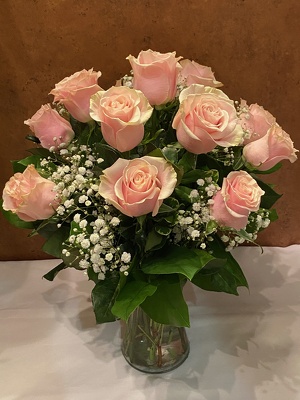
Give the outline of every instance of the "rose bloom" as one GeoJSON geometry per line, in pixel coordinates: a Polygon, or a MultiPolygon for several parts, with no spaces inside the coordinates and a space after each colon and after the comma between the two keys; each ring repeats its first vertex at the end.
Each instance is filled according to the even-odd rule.
{"type": "Polygon", "coordinates": [[[226,226],[237,230],[244,229],[248,222],[248,217],[250,213],[259,209],[261,198],[264,192],[258,185],[256,181],[245,171],[234,171],[229,173],[227,177],[223,181],[222,188],[216,194],[213,199],[214,203],[211,207],[211,213],[212,215],[220,226],[226,226]]]}
{"type": "Polygon", "coordinates": [[[15,173],[6,184],[3,191],[3,209],[7,211],[11,211],[16,214],[21,220],[28,221],[43,220],[49,218],[55,213],[55,209],[58,207],[59,203],[56,197],[55,186],[54,182],[48,180],[40,176],[33,165],[29,165],[23,173],[15,173]]]}
{"type": "Polygon", "coordinates": [[[265,171],[271,168],[284,159],[288,159],[292,163],[297,160],[296,150],[290,137],[277,123],[269,129],[267,134],[261,138],[246,145],[243,150],[243,155],[246,161],[257,169],[263,171],[265,171]]]}
{"type": "Polygon", "coordinates": [[[55,85],[55,89],[51,90],[50,94],[54,95],[54,101],[57,102],[62,103],[74,118],[81,122],[87,122],[91,120],[89,112],[90,101],[90,97],[97,92],[102,89],[97,83],[98,78],[101,76],[101,72],[97,72],[92,69],[88,70],[84,70],[77,72],[69,77],[67,77],[55,85]]]}
{"type": "Polygon", "coordinates": [[[147,214],[151,212],[153,217],[156,215],[164,199],[168,198],[172,194],[177,182],[177,175],[171,164],[163,158],[157,157],[145,156],[137,159],[129,160],[119,158],[112,166],[104,170],[100,180],[99,192],[107,201],[124,214],[131,217],[136,217],[147,214]]]}
{"type": "Polygon", "coordinates": [[[242,112],[240,116],[242,128],[247,131],[247,135],[242,144],[246,144],[251,142],[257,140],[266,135],[270,127],[276,123],[275,117],[269,112],[262,107],[257,104],[251,104],[248,108],[246,101],[242,100],[240,105],[242,112]]]}
{"type": "Polygon", "coordinates": [[[197,154],[206,153],[212,150],[218,145],[223,147],[240,145],[243,135],[243,130],[239,124],[233,101],[228,98],[221,90],[197,84],[194,84],[182,91],[179,97],[180,102],[180,106],[178,111],[174,118],[172,126],[176,131],[178,141],[184,148],[192,153],[197,154]]]}
{"type": "Polygon", "coordinates": [[[90,114],[93,119],[101,122],[101,131],[106,142],[113,147],[122,152],[130,150],[136,146],[142,141],[144,134],[144,124],[150,117],[153,110],[144,94],[140,91],[121,86],[117,87],[112,87],[106,91],[99,91],[91,97],[90,108],[90,114]]]}
{"type": "Polygon", "coordinates": [[[28,125],[37,138],[40,140],[42,147],[49,149],[53,147],[56,151],[60,148],[65,147],[69,144],[75,135],[70,124],[67,120],[60,116],[58,112],[51,108],[50,104],[42,106],[32,117],[24,122],[24,124],[28,125]]]}
{"type": "Polygon", "coordinates": [[[177,83],[178,73],[181,67],[178,61],[182,57],[176,57],[176,52],[168,53],[161,53],[150,50],[145,51],[141,51],[136,59],[131,55],[127,56],[132,68],[134,77],[133,80],[133,87],[136,89],[141,90],[148,99],[151,105],[160,105],[172,101],[175,97],[177,89],[177,83]]]}
{"type": "Polygon", "coordinates": [[[187,59],[180,61],[182,68],[179,73],[179,83],[189,86],[193,84],[201,84],[205,86],[215,87],[219,87],[224,85],[222,83],[217,81],[210,67],[205,66],[201,65],[194,61],[187,59]]]}

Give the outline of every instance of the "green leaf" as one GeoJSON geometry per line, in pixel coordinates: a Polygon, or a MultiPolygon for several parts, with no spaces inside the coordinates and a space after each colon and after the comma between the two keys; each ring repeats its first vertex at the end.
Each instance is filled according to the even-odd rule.
{"type": "Polygon", "coordinates": [[[97,154],[100,159],[101,157],[104,161],[100,164],[100,167],[104,169],[111,166],[111,165],[115,163],[120,156],[120,155],[115,149],[110,146],[106,144],[101,143],[97,143],[93,145],[93,148],[97,154]]]}
{"type": "Polygon", "coordinates": [[[178,162],[178,150],[177,148],[170,145],[162,149],[162,151],[164,155],[164,157],[172,163],[175,164],[178,162]]]}
{"type": "Polygon", "coordinates": [[[69,234],[69,228],[64,226],[63,226],[52,233],[44,244],[42,248],[43,251],[55,257],[60,258],[61,258],[62,254],[63,242],[68,238],[69,234]]]}
{"type": "Polygon", "coordinates": [[[61,263],[50,271],[43,276],[43,278],[47,279],[49,281],[53,281],[57,274],[62,270],[67,268],[67,267],[63,262],[61,263]]]}
{"type": "Polygon", "coordinates": [[[156,322],[168,325],[190,327],[188,308],[182,294],[181,282],[176,276],[175,278],[161,281],[155,292],[152,296],[147,297],[140,307],[156,322]]]}
{"type": "Polygon", "coordinates": [[[195,285],[205,290],[223,292],[238,295],[237,288],[241,286],[248,287],[247,281],[239,265],[230,253],[225,251],[224,245],[219,238],[215,235],[214,241],[209,243],[210,248],[214,257],[225,260],[224,265],[222,268],[209,269],[203,268],[199,273],[195,275],[192,281],[195,285]]]}
{"type": "Polygon", "coordinates": [[[183,201],[187,203],[192,203],[192,201],[190,197],[190,194],[192,189],[184,186],[180,186],[176,188],[175,189],[175,193],[178,198],[183,201]]]}
{"type": "Polygon", "coordinates": [[[165,246],[160,252],[157,252],[143,261],[141,267],[143,272],[147,274],[159,274],[157,275],[167,274],[167,275],[176,273],[181,274],[188,278],[190,280],[209,262],[215,258],[204,250],[194,249],[190,249],[173,245],[169,246],[165,246]]]}
{"type": "Polygon", "coordinates": [[[250,171],[256,174],[271,174],[277,171],[282,167],[282,163],[280,162],[276,164],[276,165],[269,169],[264,171],[257,170],[256,167],[250,166],[246,162],[247,167],[251,170],[250,171]]]}
{"type": "Polygon", "coordinates": [[[131,281],[126,284],[121,291],[116,299],[114,304],[111,310],[113,314],[117,317],[127,321],[132,312],[149,296],[153,295],[157,288],[157,287],[144,281],[131,281]]]}
{"type": "Polygon", "coordinates": [[[150,143],[154,141],[163,133],[165,133],[165,130],[163,129],[159,129],[153,134],[150,132],[146,132],[144,138],[141,143],[141,145],[145,145],[150,143]]]}
{"type": "Polygon", "coordinates": [[[182,157],[179,162],[178,165],[183,167],[185,173],[192,170],[196,168],[197,155],[193,154],[189,152],[186,152],[182,157]]]}
{"type": "Polygon", "coordinates": [[[25,139],[26,139],[35,143],[40,144],[40,140],[38,139],[39,138],[33,135],[26,135],[25,139]]]}
{"type": "Polygon", "coordinates": [[[91,294],[94,311],[97,323],[102,323],[115,321],[116,319],[115,315],[112,314],[111,309],[113,305],[118,294],[119,274],[112,274],[111,276],[107,276],[105,280],[98,282],[93,289],[91,294]]]}
{"type": "Polygon", "coordinates": [[[270,186],[270,185],[260,180],[256,179],[258,184],[261,188],[261,189],[265,191],[265,194],[262,196],[261,201],[261,205],[259,205],[263,208],[270,209],[282,195],[274,191],[270,186]]]}
{"type": "Polygon", "coordinates": [[[145,252],[147,252],[156,248],[163,242],[163,237],[154,230],[156,229],[154,229],[150,231],[147,237],[146,243],[145,246],[145,252]]]}
{"type": "Polygon", "coordinates": [[[40,147],[35,147],[37,148],[33,148],[26,150],[30,153],[34,155],[40,156],[40,158],[47,158],[49,157],[51,159],[58,159],[62,160],[62,158],[56,153],[51,152],[47,149],[40,147]]]}
{"type": "Polygon", "coordinates": [[[210,177],[214,180],[213,181],[217,182],[219,177],[219,174],[217,170],[211,170],[207,171],[199,169],[195,169],[184,174],[182,178],[181,183],[184,185],[192,183],[196,183],[198,179],[204,179],[210,177]]]}
{"type": "Polygon", "coordinates": [[[156,157],[158,157],[165,158],[163,152],[162,154],[162,150],[158,148],[156,148],[156,149],[147,154],[147,156],[156,157]]]}
{"type": "Polygon", "coordinates": [[[159,209],[158,214],[165,213],[170,213],[175,211],[178,210],[178,209],[180,205],[177,199],[173,198],[174,197],[170,197],[166,199],[165,199],[159,209]]]}
{"type": "Polygon", "coordinates": [[[271,222],[273,222],[277,220],[278,219],[278,215],[276,209],[270,209],[272,210],[268,210],[269,214],[269,218],[271,222]]]}
{"type": "Polygon", "coordinates": [[[14,173],[20,172],[22,173],[27,167],[27,166],[32,164],[37,168],[41,167],[40,166],[40,157],[36,155],[32,155],[18,161],[12,161],[12,164],[14,173]]]}
{"type": "Polygon", "coordinates": [[[77,120],[71,115],[70,116],[70,121],[69,121],[76,136],[80,136],[80,135],[86,128],[86,123],[81,122],[77,120]]]}
{"type": "Polygon", "coordinates": [[[159,225],[155,225],[155,231],[161,235],[164,236],[169,236],[170,232],[171,234],[172,229],[170,227],[166,226],[159,225]]]}
{"type": "Polygon", "coordinates": [[[10,224],[19,228],[30,229],[34,229],[34,223],[32,222],[27,222],[20,219],[16,214],[11,211],[7,211],[3,209],[3,201],[4,200],[0,199],[0,206],[3,216],[7,219],[10,224]]]}
{"type": "Polygon", "coordinates": [[[206,274],[205,271],[199,273],[193,278],[192,283],[204,290],[210,291],[223,292],[238,295],[236,282],[234,278],[230,272],[224,266],[222,269],[218,270],[214,273],[206,274]]]}

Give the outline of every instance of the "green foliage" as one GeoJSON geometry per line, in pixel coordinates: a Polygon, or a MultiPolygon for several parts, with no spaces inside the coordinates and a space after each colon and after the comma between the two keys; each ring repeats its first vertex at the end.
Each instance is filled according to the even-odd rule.
{"type": "Polygon", "coordinates": [[[173,275],[168,277],[168,279],[161,279],[157,282],[158,284],[157,289],[152,296],[148,296],[141,305],[142,309],[156,322],[168,325],[190,327],[188,308],[182,293],[182,283],[178,277],[173,275]]]}
{"type": "Polygon", "coordinates": [[[22,220],[14,213],[10,211],[7,211],[3,209],[3,201],[4,200],[0,199],[0,208],[3,215],[8,221],[11,224],[19,228],[28,229],[33,229],[34,227],[34,223],[32,222],[27,222],[22,220]]]}
{"type": "Polygon", "coordinates": [[[131,314],[148,296],[152,296],[155,292],[157,288],[156,286],[144,281],[131,281],[126,284],[120,292],[115,301],[112,307],[111,311],[115,316],[124,320],[127,320],[131,314]]]}
{"type": "Polygon", "coordinates": [[[31,155],[19,161],[12,161],[13,171],[15,173],[20,172],[22,173],[27,167],[27,166],[32,164],[37,168],[41,167],[40,166],[40,157],[37,155],[31,155]]]}
{"type": "Polygon", "coordinates": [[[62,262],[50,271],[43,276],[43,278],[47,279],[49,281],[53,281],[57,274],[64,269],[68,268],[66,264],[62,262]]]}
{"type": "Polygon", "coordinates": [[[261,207],[263,208],[270,209],[282,195],[279,194],[274,191],[270,185],[256,178],[257,182],[261,188],[261,189],[265,191],[265,193],[262,198],[261,201],[261,207]]]}
{"type": "Polygon", "coordinates": [[[97,323],[112,322],[116,320],[116,316],[112,312],[111,310],[117,297],[119,290],[119,273],[113,273],[108,276],[103,281],[99,281],[95,286],[92,291],[92,302],[97,323]]]}
{"type": "Polygon", "coordinates": [[[62,252],[63,244],[68,237],[69,235],[69,228],[65,226],[60,227],[62,228],[58,228],[51,233],[46,241],[43,246],[42,249],[44,252],[58,258],[62,258],[62,252]]]}
{"type": "Polygon", "coordinates": [[[215,258],[207,252],[203,250],[186,248],[173,245],[167,245],[160,251],[155,253],[143,260],[141,268],[144,273],[152,275],[155,274],[161,275],[180,274],[191,280],[193,279],[194,275],[198,273],[205,265],[215,258]]]}
{"type": "Polygon", "coordinates": [[[225,260],[218,265],[214,264],[208,268],[203,268],[199,273],[195,275],[192,281],[195,285],[205,290],[212,291],[223,292],[238,295],[237,288],[241,286],[248,287],[247,281],[239,265],[230,253],[225,251],[224,246],[219,238],[215,235],[215,240],[210,243],[210,249],[214,257],[221,259],[225,260]]]}

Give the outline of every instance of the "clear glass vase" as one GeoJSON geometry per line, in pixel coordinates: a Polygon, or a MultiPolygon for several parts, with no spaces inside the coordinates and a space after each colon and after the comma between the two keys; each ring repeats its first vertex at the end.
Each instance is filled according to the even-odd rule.
{"type": "Polygon", "coordinates": [[[132,313],[124,327],[123,333],[122,352],[126,360],[131,366],[140,371],[150,373],[160,373],[170,371],[182,364],[189,354],[189,341],[188,341],[185,328],[181,327],[170,326],[158,323],[154,321],[139,307],[132,313]]]}

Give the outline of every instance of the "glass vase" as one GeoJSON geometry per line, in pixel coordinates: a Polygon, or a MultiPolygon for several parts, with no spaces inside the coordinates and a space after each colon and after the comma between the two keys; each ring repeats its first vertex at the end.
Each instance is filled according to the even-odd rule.
{"type": "Polygon", "coordinates": [[[122,352],[125,359],[131,366],[140,371],[148,373],[161,373],[170,371],[182,364],[189,354],[189,342],[187,338],[185,327],[178,327],[161,324],[153,321],[139,306],[131,315],[124,327],[122,346],[122,352]]]}

